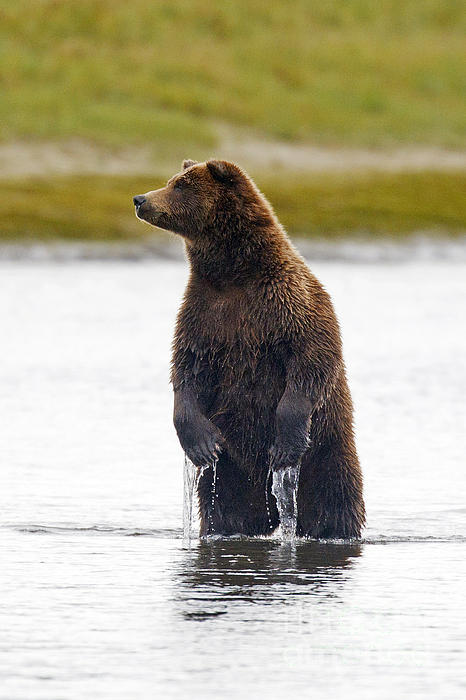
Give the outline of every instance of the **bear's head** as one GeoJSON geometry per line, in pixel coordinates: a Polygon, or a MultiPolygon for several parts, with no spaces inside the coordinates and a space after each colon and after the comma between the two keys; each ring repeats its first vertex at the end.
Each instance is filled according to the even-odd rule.
{"type": "Polygon", "coordinates": [[[233,235],[237,238],[244,232],[250,232],[254,229],[268,227],[275,219],[272,209],[250,178],[235,164],[222,160],[211,160],[201,163],[191,160],[185,160],[182,165],[182,170],[169,179],[165,187],[133,197],[137,217],[150,224],[181,235],[192,245],[199,243],[227,238],[233,235]]]}

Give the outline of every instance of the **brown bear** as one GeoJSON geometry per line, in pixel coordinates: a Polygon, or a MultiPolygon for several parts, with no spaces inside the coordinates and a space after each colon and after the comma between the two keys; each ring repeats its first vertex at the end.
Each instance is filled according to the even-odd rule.
{"type": "Polygon", "coordinates": [[[235,164],[217,159],[200,163],[188,160],[163,188],[133,197],[137,216],[148,223],[183,236],[191,270],[174,335],[171,379],[174,391],[174,423],[182,448],[196,466],[205,467],[198,483],[201,535],[266,535],[279,525],[278,511],[271,490],[270,469],[278,470],[301,463],[297,495],[297,535],[313,538],[358,538],[365,520],[361,472],[354,443],[351,395],[347,385],[339,327],[329,296],[292,245],[271,207],[252,180],[235,164]],[[215,495],[212,489],[215,468],[215,495]]]}

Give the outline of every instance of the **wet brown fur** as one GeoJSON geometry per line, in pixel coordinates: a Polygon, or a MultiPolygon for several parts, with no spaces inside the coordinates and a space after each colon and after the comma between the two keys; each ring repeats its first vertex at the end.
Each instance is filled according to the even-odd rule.
{"type": "Polygon", "coordinates": [[[278,526],[278,513],[270,488],[269,465],[276,470],[302,460],[298,492],[298,534],[318,538],[358,538],[365,520],[360,467],[354,443],[351,400],[343,361],[339,327],[329,296],[292,245],[269,204],[252,181],[239,167],[225,161],[185,162],[182,171],[169,180],[165,188],[145,194],[146,201],[137,209],[140,219],[182,235],[185,241],[191,272],[176,324],[171,375],[175,396],[174,423],[186,454],[199,466],[210,465],[199,481],[201,534],[267,534],[278,526]],[[218,456],[216,492],[212,500],[212,462],[218,456]]]}

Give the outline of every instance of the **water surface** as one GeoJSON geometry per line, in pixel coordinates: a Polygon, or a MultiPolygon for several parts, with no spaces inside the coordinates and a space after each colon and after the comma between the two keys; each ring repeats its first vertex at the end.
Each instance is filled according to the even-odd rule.
{"type": "Polygon", "coordinates": [[[333,296],[342,327],[348,374],[356,409],[357,442],[365,478],[368,524],[362,543],[281,543],[278,539],[194,541],[188,550],[182,540],[183,456],[171,424],[172,398],[168,381],[170,345],[175,316],[187,275],[187,267],[178,261],[58,262],[20,260],[0,263],[1,362],[0,367],[0,562],[0,700],[103,700],[202,697],[240,698],[265,693],[271,698],[463,698],[466,691],[464,581],[466,574],[466,521],[464,451],[466,337],[460,330],[465,299],[465,265],[446,260],[389,264],[322,261],[311,266],[333,296]]]}

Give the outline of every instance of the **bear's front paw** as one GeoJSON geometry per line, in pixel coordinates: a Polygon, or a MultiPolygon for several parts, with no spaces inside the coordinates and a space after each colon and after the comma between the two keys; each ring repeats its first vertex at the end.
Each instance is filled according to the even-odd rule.
{"type": "Polygon", "coordinates": [[[177,430],[180,442],[187,456],[195,466],[202,467],[212,465],[218,457],[225,444],[225,441],[220,431],[211,421],[204,417],[198,417],[195,423],[190,425],[177,426],[177,430]]]}
{"type": "Polygon", "coordinates": [[[208,439],[201,443],[193,446],[186,447],[185,452],[187,456],[195,466],[199,467],[210,466],[216,461],[222,449],[221,444],[208,438],[208,439]]]}
{"type": "Polygon", "coordinates": [[[277,442],[272,445],[269,452],[270,458],[270,467],[274,470],[283,469],[297,465],[302,457],[307,445],[302,446],[298,445],[291,445],[277,442]]]}

